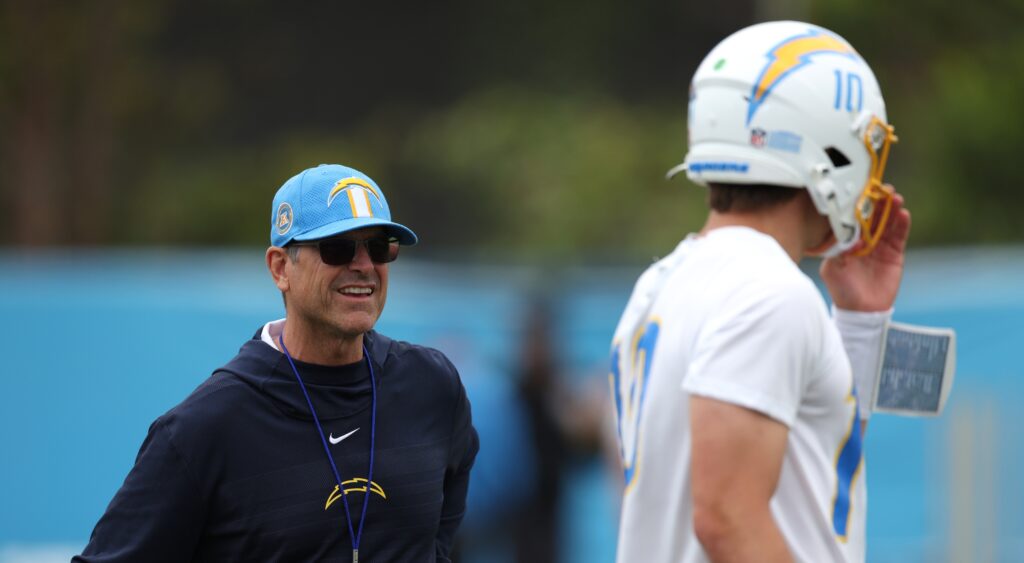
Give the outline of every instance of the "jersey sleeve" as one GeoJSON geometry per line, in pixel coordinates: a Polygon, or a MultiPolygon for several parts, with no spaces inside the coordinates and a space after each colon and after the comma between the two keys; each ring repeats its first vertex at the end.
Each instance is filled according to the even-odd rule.
{"type": "Polygon", "coordinates": [[[438,530],[435,542],[435,556],[438,561],[450,561],[454,536],[465,514],[470,472],[479,449],[479,441],[477,433],[472,424],[471,407],[463,385],[454,366],[445,361],[451,371],[456,387],[453,423],[449,453],[444,482],[444,498],[438,530]]]}
{"type": "Polygon", "coordinates": [[[683,379],[682,388],[690,393],[738,405],[764,414],[789,426],[794,422],[806,380],[813,371],[813,350],[820,348],[822,335],[818,329],[823,303],[812,283],[801,280],[784,282],[769,280],[730,297],[699,334],[688,369],[683,379]]]}
{"type": "Polygon", "coordinates": [[[92,563],[125,562],[178,562],[192,560],[204,524],[205,509],[190,469],[174,443],[165,419],[161,418],[152,425],[138,455],[134,466],[95,527],[88,544],[82,554],[73,558],[72,562],[92,563]]]}

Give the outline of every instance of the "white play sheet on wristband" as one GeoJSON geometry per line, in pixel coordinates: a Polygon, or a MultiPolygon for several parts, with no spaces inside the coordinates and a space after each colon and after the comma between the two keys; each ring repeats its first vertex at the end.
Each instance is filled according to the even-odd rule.
{"type": "Polygon", "coordinates": [[[927,327],[894,322],[889,324],[885,337],[885,342],[872,402],[873,411],[908,416],[936,416],[941,413],[950,392],[955,374],[955,332],[951,329],[927,327]]]}

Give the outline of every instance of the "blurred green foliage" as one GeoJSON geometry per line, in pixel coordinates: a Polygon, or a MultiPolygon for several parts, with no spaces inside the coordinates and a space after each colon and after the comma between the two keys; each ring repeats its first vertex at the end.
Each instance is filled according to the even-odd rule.
{"type": "MultiPolygon", "coordinates": [[[[470,241],[564,259],[576,251],[629,248],[649,252],[651,237],[672,240],[706,213],[698,190],[689,190],[690,197],[663,179],[667,165],[682,158],[677,122],[664,118],[674,110],[647,106],[630,107],[613,99],[554,97],[509,87],[481,93],[429,118],[413,131],[405,148],[404,159],[435,186],[450,186],[435,214],[424,226],[441,231],[444,224],[454,221],[459,225],[448,242],[470,241]],[[447,217],[445,210],[460,210],[447,217]]],[[[427,193],[426,202],[435,199],[427,193]]]]}
{"type": "Polygon", "coordinates": [[[719,39],[765,14],[811,20],[839,32],[858,48],[879,76],[900,141],[894,150],[887,176],[905,195],[915,217],[912,245],[1021,242],[1024,236],[1018,217],[1024,209],[1016,184],[1017,147],[1024,146],[1024,0],[1003,0],[970,5],[941,1],[824,0],[788,3],[794,14],[766,9],[767,2],[736,1],[702,7],[648,0],[624,4],[610,0],[551,2],[533,0],[486,7],[465,0],[400,4],[309,3],[283,11],[272,1],[190,3],[169,0],[72,2],[7,0],[0,11],[0,217],[7,226],[0,240],[5,245],[158,244],[266,244],[272,194],[292,173],[322,162],[340,162],[363,169],[386,189],[397,220],[415,228],[429,248],[459,248],[495,258],[609,260],[664,254],[686,233],[700,227],[704,215],[703,190],[682,179],[666,182],[662,174],[685,155],[685,104],[688,82],[699,60],[719,39]]]}

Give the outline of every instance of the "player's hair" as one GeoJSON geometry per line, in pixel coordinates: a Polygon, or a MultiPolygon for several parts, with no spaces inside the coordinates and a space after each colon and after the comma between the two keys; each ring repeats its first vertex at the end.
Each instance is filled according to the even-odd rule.
{"type": "Polygon", "coordinates": [[[739,213],[752,212],[770,208],[774,206],[791,200],[799,194],[800,188],[791,187],[768,184],[745,184],[709,183],[708,203],[710,208],[718,212],[735,212],[739,213]]]}

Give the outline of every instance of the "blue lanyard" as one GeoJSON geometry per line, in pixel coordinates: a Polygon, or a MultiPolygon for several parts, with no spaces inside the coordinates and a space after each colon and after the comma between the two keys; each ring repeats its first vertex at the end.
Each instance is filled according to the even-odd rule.
{"type": "Polygon", "coordinates": [[[301,378],[292,358],[285,345],[282,335],[278,338],[283,351],[290,364],[306,400],[323,445],[327,457],[335,477],[339,492],[342,498],[353,550],[353,563],[358,563],[358,549],[365,522],[372,481],[374,461],[375,426],[376,406],[376,390],[374,373],[367,347],[363,344],[363,352],[370,376],[372,396],[371,409],[371,431],[368,474],[366,487],[358,531],[354,532],[346,493],[337,467],[329,448],[320,423],[307,390],[301,378]]]}

